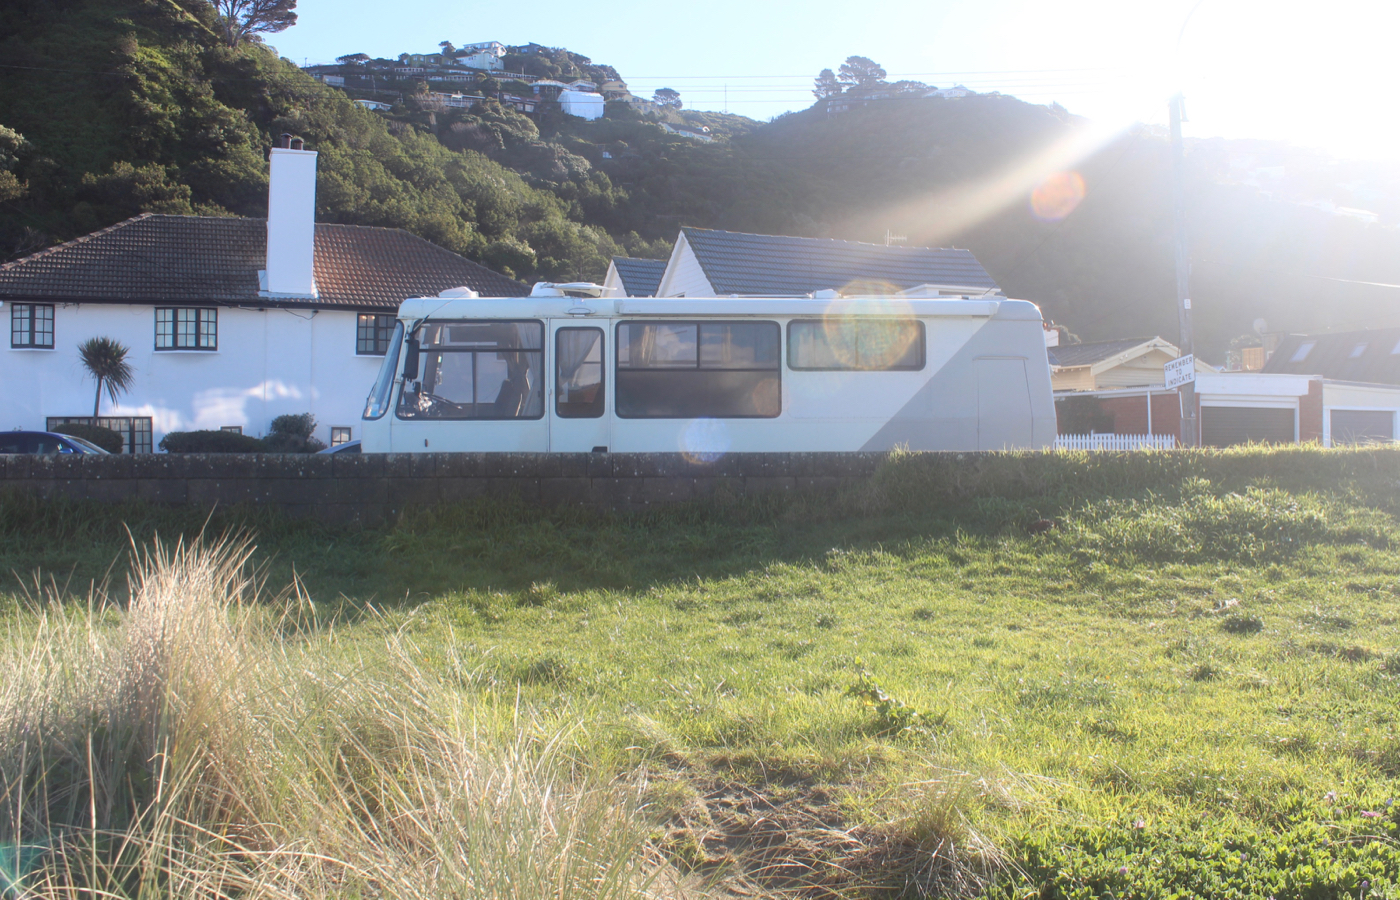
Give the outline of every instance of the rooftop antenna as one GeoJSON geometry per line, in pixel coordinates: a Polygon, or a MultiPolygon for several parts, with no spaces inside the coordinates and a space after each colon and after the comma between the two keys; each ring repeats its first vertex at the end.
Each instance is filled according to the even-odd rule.
{"type": "Polygon", "coordinates": [[[894,234],[891,230],[887,229],[884,242],[885,246],[889,246],[906,243],[908,239],[907,236],[894,234]]]}

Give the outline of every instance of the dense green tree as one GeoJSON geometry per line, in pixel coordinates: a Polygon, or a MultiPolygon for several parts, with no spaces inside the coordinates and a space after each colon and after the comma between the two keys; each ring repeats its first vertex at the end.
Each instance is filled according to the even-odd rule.
{"type": "Polygon", "coordinates": [[[661,106],[679,109],[682,107],[682,103],[680,93],[668,87],[662,87],[654,92],[652,100],[661,106]]]}
{"type": "Polygon", "coordinates": [[[281,32],[297,22],[296,0],[211,0],[219,16],[219,26],[230,48],[234,48],[258,34],[281,32]]]}
{"type": "Polygon", "coordinates": [[[841,94],[844,89],[831,69],[827,68],[821,71],[814,81],[813,95],[820,101],[841,94]]]}
{"type": "Polygon", "coordinates": [[[884,83],[887,73],[885,69],[867,57],[859,56],[851,56],[840,66],[837,78],[839,83],[849,88],[869,89],[884,83]]]}

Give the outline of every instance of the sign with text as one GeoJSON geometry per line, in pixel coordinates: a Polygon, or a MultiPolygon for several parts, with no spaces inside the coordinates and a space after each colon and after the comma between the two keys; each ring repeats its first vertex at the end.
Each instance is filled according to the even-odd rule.
{"type": "Polygon", "coordinates": [[[1193,354],[1188,354],[1167,362],[1164,367],[1166,389],[1176,388],[1186,384],[1193,383],[1196,379],[1193,354]]]}

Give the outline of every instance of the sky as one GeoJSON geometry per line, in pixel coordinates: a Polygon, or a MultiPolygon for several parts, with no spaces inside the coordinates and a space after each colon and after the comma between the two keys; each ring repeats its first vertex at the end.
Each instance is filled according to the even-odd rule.
{"type": "Polygon", "coordinates": [[[890,0],[875,3],[726,0],[681,4],[619,0],[603,5],[547,0],[524,4],[473,4],[449,0],[299,0],[299,25],[268,39],[283,55],[299,62],[328,62],[347,52],[393,57],[402,52],[433,52],[441,39],[461,44],[483,40],[563,46],[618,69],[634,94],[646,96],[663,85],[679,91],[687,108],[730,111],[761,120],[812,104],[811,81],[822,68],[836,69],[850,54],[871,57],[890,73],[890,80],[915,79],[943,88],[959,83],[979,92],[998,90],[1034,103],[1056,102],[1106,128],[1165,123],[1168,97],[1179,91],[1186,97],[1187,137],[1259,138],[1318,148],[1340,158],[1400,162],[1400,115],[1396,115],[1396,89],[1400,87],[1400,2],[1257,0],[890,0]]]}

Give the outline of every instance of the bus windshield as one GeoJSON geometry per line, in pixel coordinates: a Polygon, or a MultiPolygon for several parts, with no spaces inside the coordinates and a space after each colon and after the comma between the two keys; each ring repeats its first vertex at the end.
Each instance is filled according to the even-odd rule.
{"type": "Polygon", "coordinates": [[[402,322],[398,322],[389,340],[387,352],[376,380],[368,397],[363,416],[367,421],[381,418],[389,408],[404,330],[402,322]]]}

